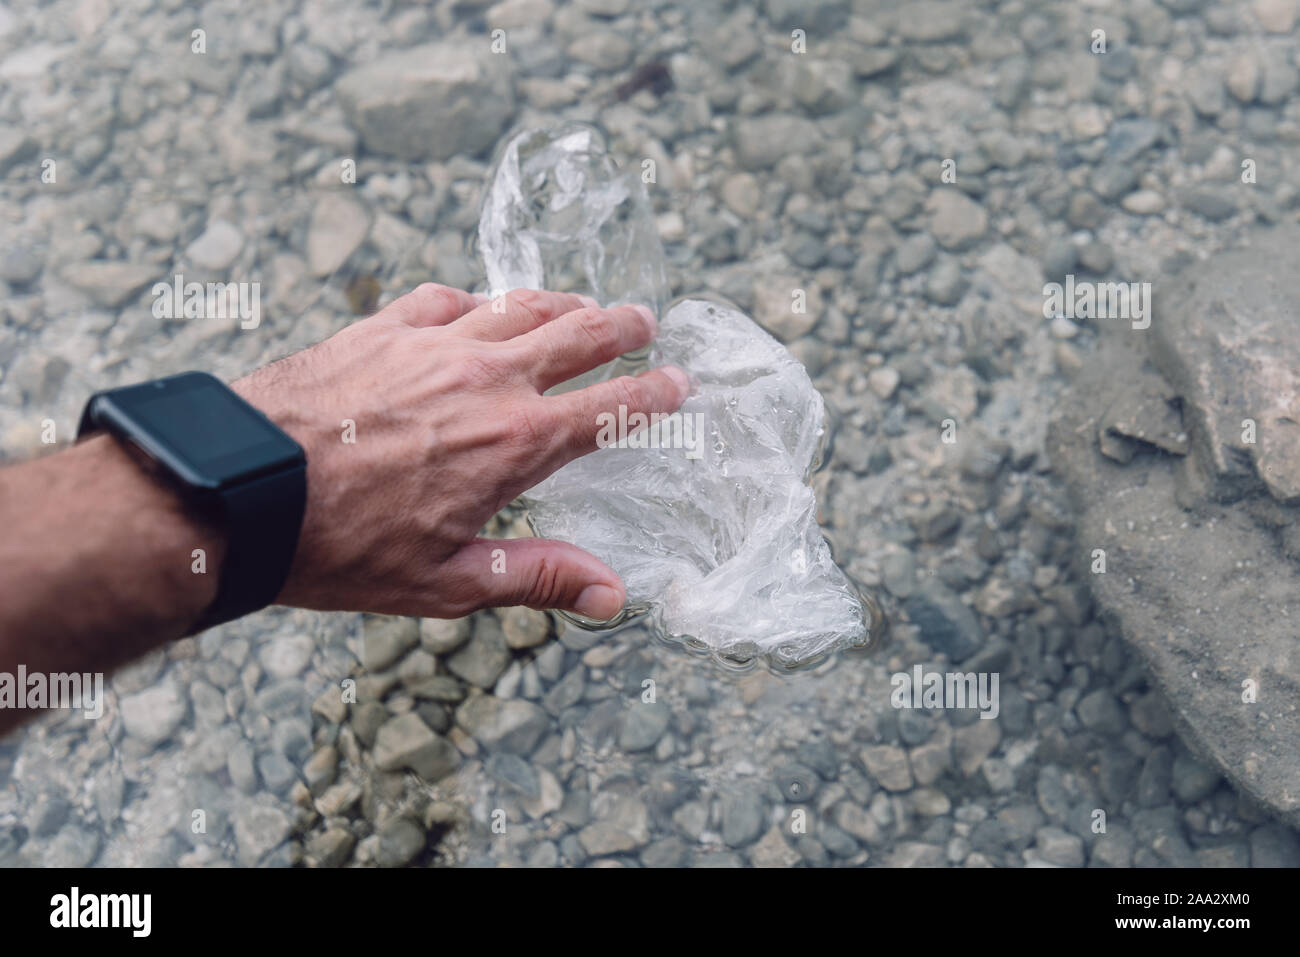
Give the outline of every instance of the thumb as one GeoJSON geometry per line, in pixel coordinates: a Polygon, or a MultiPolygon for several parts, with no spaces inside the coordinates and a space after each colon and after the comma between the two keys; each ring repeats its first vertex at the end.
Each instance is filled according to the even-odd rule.
{"type": "Polygon", "coordinates": [[[470,610],[522,604],[537,609],[561,609],[600,621],[613,618],[623,607],[627,592],[619,576],[593,555],[571,544],[552,540],[532,538],[497,540],[479,538],[465,546],[450,559],[445,567],[451,581],[459,583],[457,594],[446,596],[453,605],[467,604],[470,610]]]}

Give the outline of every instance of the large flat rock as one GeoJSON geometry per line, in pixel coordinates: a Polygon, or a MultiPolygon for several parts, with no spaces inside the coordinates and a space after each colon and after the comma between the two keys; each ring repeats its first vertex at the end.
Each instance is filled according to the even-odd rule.
{"type": "Polygon", "coordinates": [[[1186,740],[1240,788],[1293,826],[1300,826],[1300,513],[1286,492],[1294,450],[1240,443],[1242,418],[1253,418],[1281,444],[1296,391],[1286,363],[1300,360],[1300,323],[1285,316],[1300,298],[1300,284],[1281,267],[1272,276],[1250,271],[1295,249],[1292,239],[1263,236],[1249,255],[1232,254],[1156,285],[1157,308],[1151,331],[1109,331],[1092,363],[1080,374],[1049,428],[1048,449],[1054,469],[1066,479],[1077,511],[1079,557],[1099,605],[1148,666],[1186,740]],[[1094,573],[1096,549],[1104,550],[1105,572],[1094,573]]]}
{"type": "Polygon", "coordinates": [[[1291,504],[1300,502],[1300,277],[1293,260],[1300,247],[1300,229],[1290,226],[1257,233],[1249,248],[1227,252],[1188,267],[1160,285],[1151,333],[1151,357],[1184,401],[1199,463],[1206,469],[1214,496],[1231,501],[1263,484],[1277,500],[1291,504]]]}

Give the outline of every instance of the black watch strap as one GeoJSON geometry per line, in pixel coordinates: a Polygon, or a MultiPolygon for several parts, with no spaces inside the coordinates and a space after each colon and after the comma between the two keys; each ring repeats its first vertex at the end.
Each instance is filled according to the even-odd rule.
{"type": "Polygon", "coordinates": [[[306,463],[294,468],[247,481],[216,495],[217,516],[226,532],[227,547],[222,565],[217,596],[191,632],[197,632],[253,612],[273,603],[287,579],[294,556],[306,503],[306,463]]]}
{"type": "MultiPolygon", "coordinates": [[[[273,604],[287,579],[297,548],[307,498],[307,467],[303,449],[263,414],[206,372],[185,374],[95,394],[87,404],[81,420],[78,437],[103,429],[125,443],[134,443],[152,459],[188,504],[224,531],[226,544],[216,597],[189,632],[195,633],[273,604]],[[197,463],[176,454],[174,429],[169,453],[159,453],[168,438],[141,413],[141,392],[152,398],[159,389],[165,402],[169,385],[178,391],[203,386],[211,399],[214,389],[226,405],[225,415],[245,412],[259,420],[263,443],[278,443],[271,460],[260,462],[254,457],[247,465],[247,472],[207,478],[197,463]]],[[[202,434],[204,415],[196,414],[194,427],[202,434]]]]}

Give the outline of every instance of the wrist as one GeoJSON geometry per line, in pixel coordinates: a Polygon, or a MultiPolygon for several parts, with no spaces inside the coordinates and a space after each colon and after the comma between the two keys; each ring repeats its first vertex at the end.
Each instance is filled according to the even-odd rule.
{"type": "Polygon", "coordinates": [[[103,671],[186,633],[216,594],[225,545],[220,531],[191,509],[177,493],[139,463],[110,435],[96,435],[62,452],[0,472],[0,508],[7,532],[0,539],[0,565],[5,571],[6,608],[0,609],[0,634],[13,624],[27,636],[25,662],[30,670],[56,666],[60,655],[76,645],[86,650],[87,666],[103,671]],[[41,489],[34,509],[27,489],[41,489]]]}
{"type": "Polygon", "coordinates": [[[304,415],[302,409],[287,400],[296,390],[283,388],[287,377],[292,376],[297,356],[292,356],[270,366],[264,367],[229,384],[230,388],[245,401],[258,410],[303,448],[307,465],[307,498],[299,531],[293,562],[275,603],[303,607],[319,607],[320,598],[314,594],[309,581],[314,561],[313,554],[317,540],[321,535],[321,514],[327,510],[324,501],[329,484],[323,478],[322,437],[319,433],[319,423],[304,415]]]}

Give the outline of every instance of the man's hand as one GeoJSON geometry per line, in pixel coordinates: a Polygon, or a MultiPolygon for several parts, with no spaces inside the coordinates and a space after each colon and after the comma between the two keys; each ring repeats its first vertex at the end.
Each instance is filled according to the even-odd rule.
{"type": "Polygon", "coordinates": [[[652,341],[654,318],[644,306],[603,309],[574,295],[517,289],[493,304],[444,286],[426,284],[331,338],[235,382],[232,387],[304,446],[308,461],[308,503],[293,569],[278,602],[312,608],[358,610],[428,617],[458,617],[483,607],[518,604],[571,610],[600,620],[614,616],[626,597],[620,578],[597,558],[569,544],[537,539],[494,541],[475,537],[489,518],[506,503],[569,461],[596,448],[599,412],[672,413],[689,391],[686,376],[672,367],[620,378],[559,395],[543,397],[544,390],[652,341]],[[343,442],[346,421],[353,423],[355,442],[343,442]]]}
{"type": "MultiPolygon", "coordinates": [[[[321,343],[241,379],[232,386],[303,445],[308,456],[308,500],[295,560],[279,602],[313,608],[449,617],[487,606],[518,604],[569,609],[595,618],[613,617],[624,601],[623,583],[604,563],[570,544],[533,539],[486,542],[475,535],[501,506],[573,458],[595,449],[600,412],[672,412],[683,402],[689,386],[680,370],[661,369],[550,397],[542,391],[652,340],[654,319],[642,307],[599,308],[572,295],[517,290],[494,305],[447,287],[426,285],[321,343]],[[344,442],[345,420],[353,422],[355,442],[344,442]],[[495,549],[504,550],[504,574],[493,558],[495,549]]],[[[215,597],[225,535],[109,436],[99,435],[59,453],[0,471],[0,674],[108,671],[190,629],[215,597]]],[[[0,735],[31,713],[0,708],[0,735]]]]}

